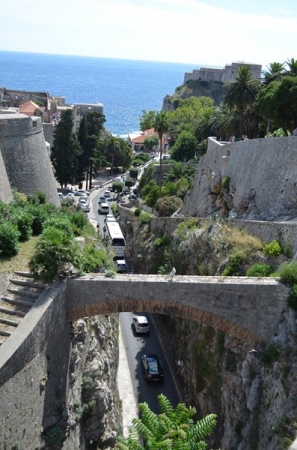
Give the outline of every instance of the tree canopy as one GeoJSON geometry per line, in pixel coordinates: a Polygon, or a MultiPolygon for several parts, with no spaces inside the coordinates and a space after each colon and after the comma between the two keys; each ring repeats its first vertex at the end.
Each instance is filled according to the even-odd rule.
{"type": "Polygon", "coordinates": [[[51,159],[55,172],[55,177],[62,187],[68,184],[74,184],[77,178],[78,164],[78,159],[81,153],[79,144],[77,140],[76,134],[73,133],[73,117],[71,109],[67,109],[62,112],[60,121],[54,130],[54,137],[53,146],[51,150],[51,159]]]}

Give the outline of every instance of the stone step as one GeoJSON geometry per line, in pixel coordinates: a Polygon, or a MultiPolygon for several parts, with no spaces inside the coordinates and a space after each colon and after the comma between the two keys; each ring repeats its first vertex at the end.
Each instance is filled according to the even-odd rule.
{"type": "Polygon", "coordinates": [[[30,272],[14,271],[14,274],[20,276],[28,278],[33,278],[33,276],[30,272]]]}
{"type": "Polygon", "coordinates": [[[3,313],[9,315],[15,315],[20,317],[24,317],[26,314],[26,313],[21,311],[15,310],[10,309],[3,307],[0,306],[0,313],[3,313]]]}
{"type": "Polygon", "coordinates": [[[7,288],[7,291],[16,295],[23,295],[27,297],[31,297],[38,298],[40,295],[40,293],[32,292],[27,290],[21,289],[19,289],[7,288]]]}
{"type": "Polygon", "coordinates": [[[11,332],[3,330],[0,329],[0,335],[3,336],[9,336],[7,337],[11,336],[11,332]]]}
{"type": "Polygon", "coordinates": [[[16,327],[20,324],[19,323],[5,318],[1,318],[0,316],[0,323],[15,327],[16,327]]]}
{"type": "Polygon", "coordinates": [[[13,284],[21,286],[25,286],[34,288],[39,289],[43,289],[47,286],[45,284],[37,283],[29,280],[13,279],[8,280],[13,284]]]}
{"type": "Polygon", "coordinates": [[[34,301],[31,302],[29,301],[18,300],[7,297],[1,297],[2,301],[3,299],[4,301],[14,305],[24,306],[30,308],[31,308],[34,303],[34,301]]]}

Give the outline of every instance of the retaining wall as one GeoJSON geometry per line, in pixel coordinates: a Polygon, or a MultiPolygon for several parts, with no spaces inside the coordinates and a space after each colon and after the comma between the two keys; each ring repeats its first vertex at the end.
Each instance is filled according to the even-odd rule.
{"type": "Polygon", "coordinates": [[[0,402],[1,406],[0,425],[0,450],[10,449],[17,443],[22,444],[19,448],[32,450],[39,447],[42,442],[40,436],[45,427],[57,422],[57,418],[55,414],[57,400],[61,400],[67,391],[68,359],[69,361],[71,328],[70,324],[66,319],[66,311],[64,291],[64,282],[44,291],[35,304],[24,318],[13,335],[0,347],[0,402]]]}

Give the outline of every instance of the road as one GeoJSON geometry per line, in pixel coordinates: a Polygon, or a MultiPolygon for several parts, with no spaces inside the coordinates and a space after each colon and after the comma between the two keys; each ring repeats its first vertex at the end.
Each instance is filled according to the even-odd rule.
{"type": "Polygon", "coordinates": [[[163,393],[171,402],[174,407],[180,402],[179,397],[172,374],[161,345],[153,322],[150,315],[141,313],[141,315],[146,315],[151,326],[151,331],[150,335],[135,335],[134,328],[132,325],[133,312],[120,313],[120,323],[122,332],[122,336],[127,358],[136,403],[147,402],[153,412],[159,413],[157,395],[163,393]],[[146,382],[141,366],[141,356],[146,353],[156,353],[161,359],[164,371],[164,382],[146,382]]]}
{"type": "MultiPolygon", "coordinates": [[[[149,314],[138,313],[142,315],[146,315],[151,326],[151,330],[150,335],[136,335],[132,326],[133,312],[127,312],[125,313],[120,313],[120,323],[122,334],[122,338],[126,354],[136,404],[144,402],[147,402],[151,410],[156,413],[159,413],[158,402],[157,395],[162,393],[169,399],[174,407],[180,402],[179,394],[170,367],[168,363],[156,330],[153,320],[149,314]],[[161,359],[164,371],[164,383],[154,382],[150,383],[145,380],[141,365],[141,356],[146,353],[156,353],[161,359]]],[[[101,234],[103,229],[105,215],[98,215],[98,200],[108,186],[106,186],[90,193],[90,213],[88,213],[89,219],[97,221],[99,224],[101,234]]],[[[107,204],[111,204],[110,200],[107,204]]]]}

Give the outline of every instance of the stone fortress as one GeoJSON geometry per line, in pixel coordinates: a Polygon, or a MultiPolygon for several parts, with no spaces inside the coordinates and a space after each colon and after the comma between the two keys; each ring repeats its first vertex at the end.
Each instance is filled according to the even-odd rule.
{"type": "Polygon", "coordinates": [[[260,80],[261,76],[262,65],[251,63],[246,63],[242,61],[234,62],[230,64],[226,64],[224,68],[212,68],[202,67],[198,69],[194,69],[193,72],[186,72],[184,76],[184,85],[189,81],[205,81],[209,82],[212,81],[216,81],[221,83],[225,83],[234,80],[236,76],[237,72],[240,67],[247,66],[250,70],[254,79],[260,80]]]}
{"type": "Polygon", "coordinates": [[[57,184],[55,180],[50,160],[50,150],[53,144],[54,128],[60,119],[61,112],[66,109],[72,109],[74,123],[73,132],[77,132],[83,116],[86,112],[93,111],[103,113],[103,107],[102,103],[90,104],[79,104],[69,105],[65,104],[65,97],[59,96],[54,97],[45,92],[31,92],[7,89],[3,86],[0,90],[0,125],[0,200],[6,203],[12,201],[12,188],[27,195],[40,190],[45,193],[49,202],[59,207],[60,203],[57,192],[57,184]]]}

